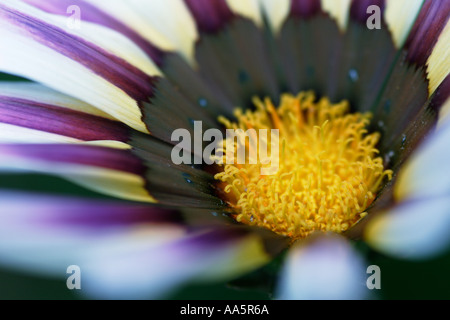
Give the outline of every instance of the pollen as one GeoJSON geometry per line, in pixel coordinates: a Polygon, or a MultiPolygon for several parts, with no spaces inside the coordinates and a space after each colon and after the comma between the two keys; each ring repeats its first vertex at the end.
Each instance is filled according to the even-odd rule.
{"type": "Polygon", "coordinates": [[[278,234],[289,237],[295,240],[304,238],[315,232],[344,232],[367,215],[367,209],[375,199],[378,192],[386,180],[392,179],[393,172],[384,168],[383,162],[376,147],[381,136],[378,132],[369,133],[367,129],[372,114],[350,113],[349,103],[345,101],[333,105],[327,98],[317,99],[313,92],[302,92],[296,96],[289,94],[282,95],[280,104],[277,109],[270,99],[253,98],[255,110],[235,110],[235,123],[221,116],[219,120],[226,128],[241,132],[241,137],[224,139],[219,146],[220,170],[215,176],[221,198],[233,209],[233,218],[238,222],[248,225],[266,228],[278,234]],[[274,167],[274,163],[267,163],[267,158],[275,159],[276,169],[264,172],[264,168],[274,167]],[[245,161],[239,158],[238,147],[245,149],[245,161]],[[274,130],[279,133],[278,138],[266,133],[274,130]],[[260,151],[265,148],[268,155],[262,156],[260,151]],[[243,135],[244,132],[253,132],[256,136],[249,134],[243,135]]]}

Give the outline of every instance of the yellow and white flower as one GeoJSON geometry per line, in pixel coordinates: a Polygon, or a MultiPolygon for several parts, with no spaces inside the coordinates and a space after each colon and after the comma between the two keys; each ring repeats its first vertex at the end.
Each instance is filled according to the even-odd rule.
{"type": "Polygon", "coordinates": [[[117,298],[160,297],[186,282],[235,278],[263,266],[287,249],[288,253],[276,292],[281,299],[347,299],[364,298],[364,262],[347,239],[363,239],[381,253],[416,260],[436,255],[450,247],[449,121],[450,0],[120,0],[108,1],[86,0],[0,0],[0,71],[25,78],[18,82],[0,82],[0,174],[35,173],[55,175],[113,197],[118,201],[75,199],[0,190],[0,260],[2,265],[52,275],[63,275],[68,265],[77,264],[83,269],[83,289],[96,297],[117,298]],[[281,141],[280,170],[275,176],[262,176],[249,165],[239,166],[173,165],[171,132],[182,127],[192,133],[194,121],[202,121],[205,128],[279,129],[281,141]],[[367,28],[368,8],[375,4],[382,12],[381,30],[367,28]],[[81,20],[79,25],[68,23],[68,7],[78,6],[81,20]]]}

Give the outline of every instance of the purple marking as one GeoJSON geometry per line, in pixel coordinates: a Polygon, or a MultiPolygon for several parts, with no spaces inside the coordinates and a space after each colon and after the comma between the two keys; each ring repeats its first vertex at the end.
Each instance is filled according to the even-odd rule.
{"type": "Polygon", "coordinates": [[[370,13],[367,13],[367,9],[371,6],[374,5],[378,6],[381,10],[381,12],[384,12],[385,8],[385,0],[353,0],[351,5],[350,12],[350,19],[365,25],[367,24],[367,21],[371,15],[370,13]]]}
{"type": "Polygon", "coordinates": [[[435,113],[438,113],[445,102],[449,99],[450,91],[450,75],[448,75],[436,90],[433,96],[430,104],[431,108],[437,112],[435,113]]]}
{"type": "Polygon", "coordinates": [[[23,99],[0,96],[0,122],[32,129],[48,132],[73,138],[85,141],[104,140],[114,140],[123,142],[127,142],[129,130],[126,126],[119,122],[88,114],[56,106],[23,99]]]}
{"type": "Polygon", "coordinates": [[[321,11],[321,4],[320,0],[292,0],[291,7],[291,16],[298,18],[305,19],[311,18],[312,17],[320,13],[321,11]]]}
{"type": "Polygon", "coordinates": [[[27,158],[46,161],[52,163],[64,163],[69,164],[90,166],[126,172],[138,175],[144,175],[146,168],[140,159],[133,155],[130,150],[123,150],[104,147],[69,144],[23,144],[13,145],[10,144],[6,145],[0,145],[0,156],[9,154],[27,158]]]}
{"type": "Polygon", "coordinates": [[[39,225],[53,227],[61,226],[78,227],[93,227],[91,228],[122,226],[149,223],[165,224],[166,223],[181,223],[182,219],[178,212],[171,210],[163,209],[148,205],[125,204],[120,202],[92,200],[81,200],[68,198],[45,196],[40,196],[29,194],[19,194],[0,192],[0,197],[5,197],[2,201],[2,209],[0,213],[3,222],[9,223],[14,222],[29,224],[35,226],[39,225]]]}
{"type": "Polygon", "coordinates": [[[192,14],[195,19],[198,29],[203,32],[210,33],[214,33],[219,31],[225,27],[234,17],[234,15],[228,6],[225,0],[185,0],[185,2],[192,14]]]}
{"type": "Polygon", "coordinates": [[[441,33],[443,30],[450,16],[450,1],[434,0],[430,0],[425,2],[422,8],[410,34],[406,42],[405,47],[408,51],[408,60],[421,66],[425,65],[435,46],[441,33]]]}
{"type": "MultiPolygon", "coordinates": [[[[236,240],[248,235],[248,232],[244,230],[239,228],[235,228],[231,226],[227,226],[223,227],[218,227],[211,233],[205,233],[198,236],[194,238],[189,239],[188,241],[184,240],[184,244],[190,247],[194,246],[199,247],[211,247],[213,248],[236,240]]],[[[194,229],[190,231],[196,231],[194,229]]]]}

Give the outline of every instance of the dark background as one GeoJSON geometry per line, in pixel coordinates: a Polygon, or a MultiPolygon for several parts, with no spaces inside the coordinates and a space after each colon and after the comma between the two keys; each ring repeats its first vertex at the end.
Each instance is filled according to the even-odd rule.
{"type": "MultiPolygon", "coordinates": [[[[450,299],[450,251],[440,257],[433,260],[417,262],[401,261],[386,257],[375,252],[362,243],[356,243],[357,246],[366,258],[369,265],[378,265],[381,269],[382,289],[376,292],[373,297],[377,299],[450,299]]],[[[189,285],[181,289],[168,299],[176,299],[240,300],[242,299],[257,300],[270,298],[267,288],[273,284],[269,275],[277,274],[273,264],[263,270],[232,283],[217,283],[209,285],[189,285]],[[252,283],[263,284],[263,288],[255,289],[252,283]]],[[[72,292],[67,289],[65,279],[53,279],[37,277],[12,270],[0,269],[0,299],[84,299],[80,293],[72,292]]],[[[26,191],[37,191],[46,193],[81,196],[96,198],[105,198],[104,196],[85,190],[58,178],[40,175],[20,175],[8,176],[0,175],[0,189],[8,189],[26,191]]],[[[0,73],[0,80],[16,80],[18,79],[0,73]]]]}

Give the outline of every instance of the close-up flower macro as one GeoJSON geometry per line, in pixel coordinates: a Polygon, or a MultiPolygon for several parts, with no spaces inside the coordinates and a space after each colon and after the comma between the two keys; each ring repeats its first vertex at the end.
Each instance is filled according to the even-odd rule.
{"type": "Polygon", "coordinates": [[[450,299],[450,94],[450,0],[0,0],[0,299],[254,299],[299,300],[408,299],[450,299]]]}

